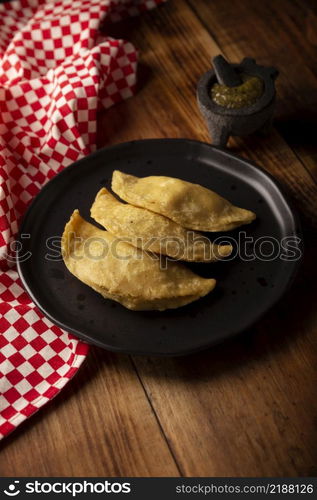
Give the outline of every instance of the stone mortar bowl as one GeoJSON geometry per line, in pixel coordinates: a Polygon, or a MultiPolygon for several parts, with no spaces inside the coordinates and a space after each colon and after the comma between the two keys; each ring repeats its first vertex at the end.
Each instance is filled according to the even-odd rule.
{"type": "Polygon", "coordinates": [[[230,135],[235,136],[242,136],[251,134],[257,131],[267,132],[271,127],[273,117],[276,93],[275,88],[275,80],[278,76],[278,72],[276,68],[257,65],[255,59],[250,58],[246,58],[240,63],[231,65],[238,73],[243,73],[261,78],[264,85],[264,90],[262,95],[254,104],[238,109],[227,108],[217,104],[212,100],[211,91],[213,84],[218,83],[215,71],[211,70],[202,75],[198,83],[197,94],[198,106],[207,123],[209,131],[213,144],[220,147],[225,147],[230,135]]]}

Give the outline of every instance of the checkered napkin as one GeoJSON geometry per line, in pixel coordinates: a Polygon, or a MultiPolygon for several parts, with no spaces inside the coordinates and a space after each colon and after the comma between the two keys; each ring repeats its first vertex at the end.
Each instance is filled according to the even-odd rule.
{"type": "Polygon", "coordinates": [[[136,68],[136,51],[131,43],[103,36],[97,31],[100,20],[107,16],[113,21],[156,6],[161,0],[14,0],[0,5],[0,438],[6,435],[58,393],[79,368],[87,353],[88,346],[54,325],[39,312],[23,290],[15,269],[13,244],[20,219],[30,201],[47,181],[66,166],[90,152],[95,146],[97,108],[106,108],[133,94],[136,68]]]}

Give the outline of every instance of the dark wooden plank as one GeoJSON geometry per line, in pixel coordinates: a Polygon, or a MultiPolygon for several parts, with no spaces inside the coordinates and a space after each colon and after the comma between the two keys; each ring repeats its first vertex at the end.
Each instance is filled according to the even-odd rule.
{"type": "Polygon", "coordinates": [[[276,66],[280,72],[277,82],[278,101],[275,125],[280,134],[285,138],[288,144],[308,168],[313,176],[317,180],[317,155],[315,131],[317,126],[317,53],[316,49],[317,29],[316,3],[308,1],[271,0],[258,2],[252,0],[213,2],[206,0],[187,0],[205,27],[218,42],[224,54],[233,61],[238,61],[245,56],[255,57],[259,63],[276,66]]]}

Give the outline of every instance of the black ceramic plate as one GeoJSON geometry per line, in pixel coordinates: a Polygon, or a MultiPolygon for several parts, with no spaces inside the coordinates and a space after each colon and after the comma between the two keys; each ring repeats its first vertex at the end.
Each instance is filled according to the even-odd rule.
{"type": "MultiPolygon", "coordinates": [[[[100,150],[65,169],[45,186],[31,205],[25,217],[20,230],[21,254],[31,252],[32,256],[18,265],[20,276],[27,291],[40,310],[56,324],[86,341],[111,350],[129,353],[168,355],[180,355],[206,348],[239,332],[253,324],[279,299],[290,283],[299,261],[276,258],[272,260],[244,260],[237,258],[231,261],[212,264],[192,264],[192,268],[204,277],[215,277],[218,281],[216,289],[206,297],[179,309],[162,312],[153,311],[141,312],[129,311],[119,304],[105,299],[70,274],[61,260],[48,260],[46,241],[50,238],[61,235],[73,209],[78,208],[85,219],[90,220],[89,209],[98,190],[103,186],[110,187],[112,172],[116,169],[139,176],[154,175],[167,175],[198,183],[214,190],[238,205],[255,211],[258,217],[254,223],[227,234],[237,239],[241,231],[254,238],[267,237],[275,238],[279,242],[284,238],[297,237],[299,233],[296,219],[293,212],[277,184],[267,173],[249,162],[204,143],[179,139],[140,140],[100,150]],[[29,233],[31,238],[21,237],[29,233]]],[[[256,252],[267,256],[273,246],[262,241],[256,252]]],[[[293,242],[297,253],[301,244],[293,242]]],[[[212,239],[220,235],[210,233],[212,239]]],[[[248,253],[253,250],[249,244],[248,253]]],[[[288,253],[283,251],[284,256],[289,257],[288,253]]]]}

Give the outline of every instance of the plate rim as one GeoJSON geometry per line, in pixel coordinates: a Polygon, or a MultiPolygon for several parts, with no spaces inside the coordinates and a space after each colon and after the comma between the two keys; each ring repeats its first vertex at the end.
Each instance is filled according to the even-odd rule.
{"type": "Polygon", "coordinates": [[[274,176],[258,165],[251,160],[242,157],[230,151],[203,141],[185,138],[149,138],[145,139],[139,139],[118,143],[101,148],[72,163],[59,172],[46,183],[32,200],[21,220],[16,240],[21,245],[18,245],[16,265],[18,274],[24,288],[31,300],[46,318],[66,332],[78,337],[78,339],[91,345],[97,346],[113,352],[132,355],[139,355],[165,357],[178,357],[193,354],[210,348],[220,343],[225,342],[242,333],[254,325],[274,307],[281,299],[291,286],[298,272],[303,260],[304,250],[304,245],[301,221],[292,201],[286,190],[274,176]],[[234,329],[223,339],[215,339],[203,345],[193,348],[172,352],[163,352],[133,351],[123,348],[114,346],[91,338],[84,333],[74,328],[64,324],[49,313],[33,293],[23,273],[23,263],[19,258],[19,252],[23,249],[23,245],[21,235],[25,233],[23,230],[29,216],[40,199],[49,187],[67,172],[71,169],[76,168],[78,164],[84,162],[89,158],[93,158],[100,155],[106,150],[114,150],[145,142],[148,143],[170,142],[187,143],[210,148],[211,150],[215,150],[223,156],[236,159],[259,172],[267,178],[273,185],[285,203],[292,218],[294,233],[300,240],[297,246],[301,251],[301,256],[297,261],[293,261],[293,265],[288,279],[278,291],[266,309],[250,320],[246,322],[245,326],[234,329]]]}

